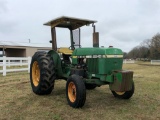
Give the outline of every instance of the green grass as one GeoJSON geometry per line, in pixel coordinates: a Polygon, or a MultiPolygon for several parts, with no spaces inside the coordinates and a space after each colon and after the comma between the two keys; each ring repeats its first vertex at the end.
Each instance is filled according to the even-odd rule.
{"type": "Polygon", "coordinates": [[[99,120],[155,120],[160,120],[160,93],[159,95],[160,89],[160,66],[149,66],[142,64],[124,64],[123,68],[133,70],[134,72],[135,89],[135,93],[131,99],[127,100],[122,100],[114,98],[109,89],[108,85],[98,87],[94,90],[87,91],[87,97],[86,102],[83,108],[77,109],[71,108],[67,103],[65,89],[66,82],[62,80],[56,81],[54,90],[50,95],[44,96],[40,96],[36,95],[32,92],[29,80],[29,73],[25,72],[8,73],[6,77],[3,77],[0,73],[0,93],[1,91],[0,100],[0,119],[8,120],[9,119],[16,119],[14,120],[24,119],[45,120],[43,119],[66,120],[99,120]]]}

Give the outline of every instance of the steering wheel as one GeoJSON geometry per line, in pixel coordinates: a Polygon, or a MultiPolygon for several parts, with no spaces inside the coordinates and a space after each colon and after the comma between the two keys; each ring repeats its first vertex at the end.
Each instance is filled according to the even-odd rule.
{"type": "Polygon", "coordinates": [[[74,46],[73,49],[71,45],[69,48],[70,50],[74,50],[75,48],[74,46]]]}

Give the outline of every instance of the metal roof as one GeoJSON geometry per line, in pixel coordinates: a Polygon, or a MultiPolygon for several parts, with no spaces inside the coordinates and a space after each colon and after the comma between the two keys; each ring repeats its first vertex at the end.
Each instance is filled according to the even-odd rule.
{"type": "Polygon", "coordinates": [[[7,41],[0,41],[0,46],[10,46],[14,47],[12,46],[17,47],[42,47],[49,48],[53,46],[49,43],[29,43],[21,42],[7,41]]]}
{"type": "Polygon", "coordinates": [[[55,27],[59,27],[68,28],[73,30],[83,26],[86,25],[93,24],[97,22],[98,21],[85,19],[70,17],[66,16],[62,16],[60,17],[59,17],[48,22],[43,24],[44,25],[51,26],[52,28],[55,27]]]}

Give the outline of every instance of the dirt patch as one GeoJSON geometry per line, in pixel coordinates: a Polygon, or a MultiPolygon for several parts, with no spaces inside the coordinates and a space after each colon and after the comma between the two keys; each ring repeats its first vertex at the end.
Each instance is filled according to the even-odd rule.
{"type": "Polygon", "coordinates": [[[29,81],[22,81],[24,82],[21,81],[19,82],[14,82],[1,84],[0,83],[0,87],[8,86],[13,85],[19,86],[21,84],[29,83],[29,81]]]}

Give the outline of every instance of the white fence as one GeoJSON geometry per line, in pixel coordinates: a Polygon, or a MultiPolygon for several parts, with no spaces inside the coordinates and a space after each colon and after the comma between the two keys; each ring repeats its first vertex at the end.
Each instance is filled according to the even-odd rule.
{"type": "Polygon", "coordinates": [[[160,64],[160,60],[151,60],[151,64],[160,64]]]}
{"type": "Polygon", "coordinates": [[[128,60],[124,59],[123,62],[124,64],[131,63],[135,63],[135,60],[128,60]]]}
{"type": "Polygon", "coordinates": [[[10,57],[2,56],[4,57],[0,57],[0,61],[3,61],[1,62],[0,62],[0,66],[3,66],[3,68],[4,69],[0,70],[0,73],[3,73],[3,77],[4,75],[5,77],[7,72],[22,71],[28,71],[29,74],[30,70],[30,67],[31,57],[10,57]],[[25,65],[26,66],[27,64],[27,68],[23,68],[23,67],[22,68],[14,69],[7,69],[7,65],[9,68],[11,66],[24,66],[25,65]]]}

